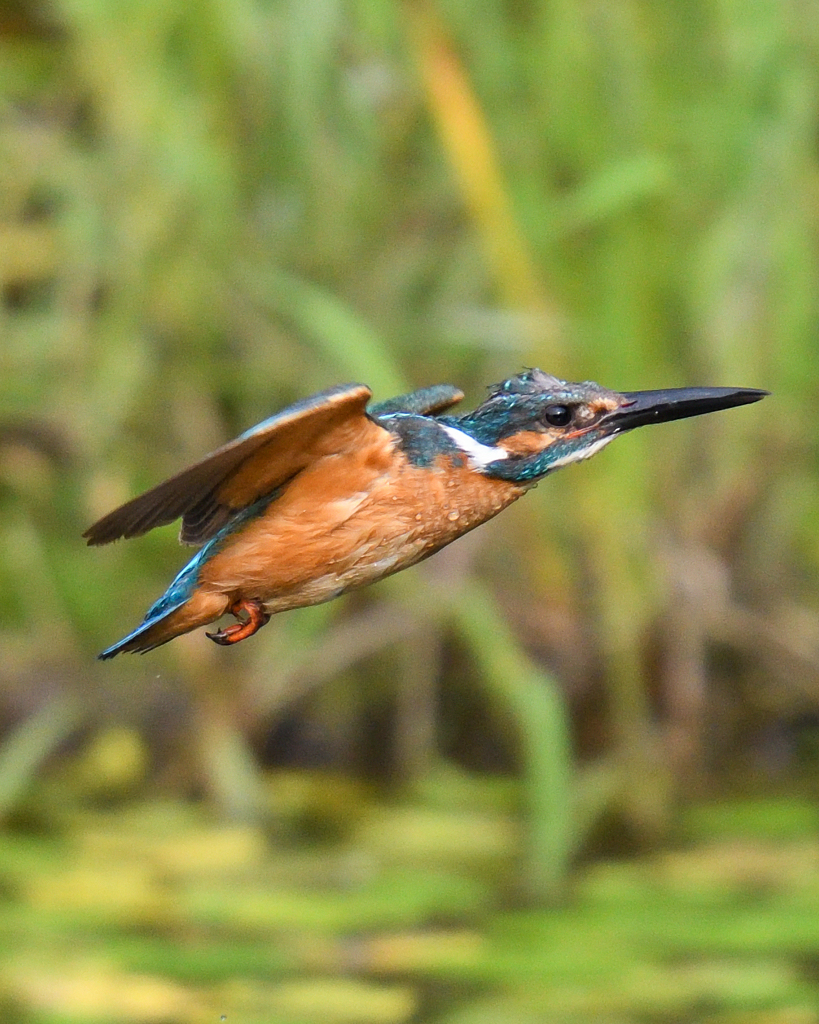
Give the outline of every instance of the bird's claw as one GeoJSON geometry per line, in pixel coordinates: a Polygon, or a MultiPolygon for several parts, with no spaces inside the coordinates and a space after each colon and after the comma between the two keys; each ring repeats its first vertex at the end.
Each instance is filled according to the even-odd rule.
{"type": "Polygon", "coordinates": [[[239,642],[251,636],[269,621],[270,616],[260,601],[243,599],[230,606],[229,612],[237,618],[238,622],[212,633],[208,632],[205,635],[219,645],[228,646],[239,642]],[[242,619],[242,613],[248,617],[242,619]]]}

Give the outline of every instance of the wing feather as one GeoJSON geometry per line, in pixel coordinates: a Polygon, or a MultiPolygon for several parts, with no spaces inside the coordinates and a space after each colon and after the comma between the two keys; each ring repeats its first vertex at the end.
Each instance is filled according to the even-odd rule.
{"type": "Polygon", "coordinates": [[[368,409],[369,414],[376,419],[382,416],[405,412],[422,415],[438,415],[461,401],[464,396],[461,390],[451,385],[441,384],[429,386],[379,403],[372,404],[368,409]]]}
{"type": "Polygon", "coordinates": [[[364,410],[372,392],[364,384],[346,384],[331,388],[286,408],[207,456],[199,462],[111,512],[89,528],[83,535],[90,545],[106,544],[119,538],[135,537],[182,517],[183,523],[180,539],[184,542],[199,544],[211,538],[236,512],[275,490],[317,458],[343,450],[355,441],[356,435],[366,428],[375,429],[364,410]]]}

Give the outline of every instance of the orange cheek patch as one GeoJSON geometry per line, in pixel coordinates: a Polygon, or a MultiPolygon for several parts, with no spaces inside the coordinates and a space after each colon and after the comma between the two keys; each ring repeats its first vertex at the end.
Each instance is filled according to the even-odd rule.
{"type": "Polygon", "coordinates": [[[547,448],[561,436],[555,431],[522,431],[516,434],[502,439],[499,443],[510,455],[519,457],[536,454],[547,448]]]}

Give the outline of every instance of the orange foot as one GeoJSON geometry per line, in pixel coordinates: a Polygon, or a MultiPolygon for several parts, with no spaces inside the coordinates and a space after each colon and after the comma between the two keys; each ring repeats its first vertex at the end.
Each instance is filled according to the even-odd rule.
{"type": "Polygon", "coordinates": [[[269,621],[270,616],[265,610],[261,602],[255,599],[242,599],[235,602],[227,610],[238,619],[237,623],[226,627],[214,633],[206,633],[208,638],[221,645],[231,645],[239,642],[251,636],[269,621]],[[247,618],[243,619],[240,613],[246,614],[247,618]]]}

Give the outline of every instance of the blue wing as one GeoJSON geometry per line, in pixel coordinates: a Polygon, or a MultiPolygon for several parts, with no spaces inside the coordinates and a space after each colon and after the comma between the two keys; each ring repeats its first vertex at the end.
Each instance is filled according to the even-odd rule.
{"type": "Polygon", "coordinates": [[[370,405],[367,410],[370,416],[377,420],[381,417],[398,413],[407,413],[423,415],[436,415],[445,411],[462,400],[464,396],[462,391],[453,385],[434,385],[401,395],[395,398],[370,405]]]}

